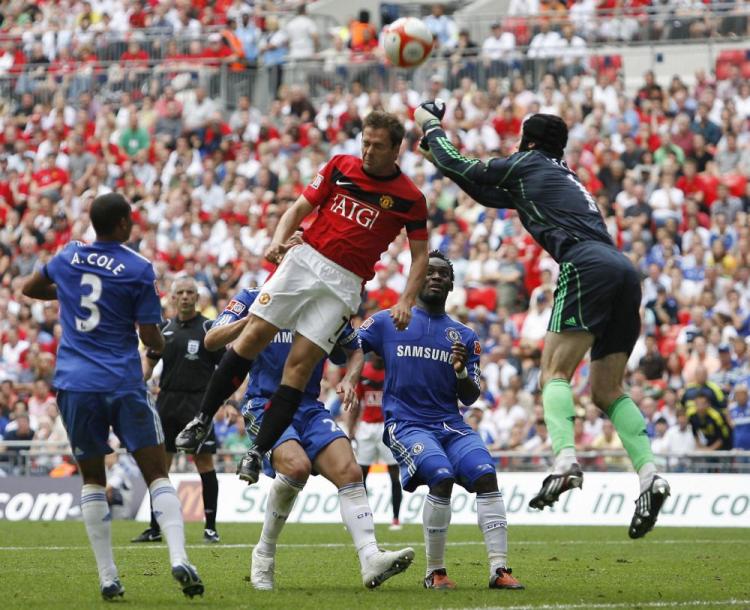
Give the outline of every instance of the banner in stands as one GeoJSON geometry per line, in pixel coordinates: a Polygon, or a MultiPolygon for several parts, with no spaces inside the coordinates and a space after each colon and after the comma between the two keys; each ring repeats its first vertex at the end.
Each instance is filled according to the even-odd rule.
{"type": "MultiPolygon", "coordinates": [[[[0,477],[0,520],[15,521],[25,520],[36,521],[58,521],[81,518],[80,502],[81,480],[79,476],[62,478],[40,477],[14,477],[0,477]]],[[[124,502],[121,495],[119,505],[111,507],[114,518],[132,519],[141,505],[146,491],[145,486],[141,481],[132,487],[124,502]]]]}
{"type": "MultiPolygon", "coordinates": [[[[638,479],[634,473],[586,473],[584,479],[584,488],[565,494],[554,508],[540,512],[528,508],[528,501],[537,492],[543,478],[543,473],[499,473],[499,483],[504,496],[509,524],[525,525],[628,525],[632,516],[635,500],[639,492],[638,479]]],[[[672,494],[663,508],[659,522],[660,526],[693,526],[750,527],[750,475],[728,474],[668,474],[672,494]]],[[[262,522],[272,479],[263,477],[258,485],[248,486],[233,475],[219,475],[219,495],[218,518],[220,522],[262,522]]],[[[340,523],[338,492],[331,483],[319,476],[311,477],[295,504],[288,522],[319,523],[340,523]]],[[[204,519],[199,475],[172,475],[183,505],[183,511],[187,520],[198,521],[204,519]]],[[[377,523],[391,523],[390,482],[387,474],[373,473],[367,479],[370,501],[377,523]]],[[[475,496],[456,486],[452,498],[452,523],[476,524],[475,496]]],[[[415,494],[405,493],[401,511],[401,523],[421,523],[422,507],[428,488],[420,487],[415,494]]],[[[136,519],[149,521],[149,499],[145,496],[136,519]]]]}

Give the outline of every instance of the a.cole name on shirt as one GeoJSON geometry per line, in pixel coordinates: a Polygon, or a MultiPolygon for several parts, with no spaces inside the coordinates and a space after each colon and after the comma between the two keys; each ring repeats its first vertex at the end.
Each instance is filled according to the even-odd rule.
{"type": "Polygon", "coordinates": [[[397,345],[396,352],[397,357],[409,357],[422,358],[447,363],[452,363],[453,357],[451,352],[446,350],[422,346],[410,345],[397,345]]]}
{"type": "Polygon", "coordinates": [[[332,212],[356,223],[366,229],[372,229],[381,212],[363,203],[339,193],[334,197],[330,208],[332,212]]]}
{"type": "Polygon", "coordinates": [[[73,265],[87,265],[105,269],[111,272],[116,276],[125,270],[125,265],[117,262],[117,260],[110,256],[104,254],[92,252],[84,257],[80,256],[75,251],[70,262],[73,265]]]}

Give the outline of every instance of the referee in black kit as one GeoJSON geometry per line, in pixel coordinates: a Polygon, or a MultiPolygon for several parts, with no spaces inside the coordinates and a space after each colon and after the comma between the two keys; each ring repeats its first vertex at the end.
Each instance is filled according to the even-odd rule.
{"type": "MultiPolygon", "coordinates": [[[[161,329],[166,343],[163,353],[147,351],[144,366],[144,377],[148,380],[159,360],[163,360],[163,369],[160,377],[159,392],[156,404],[164,431],[168,471],[176,451],[175,439],[180,430],[198,413],[203,393],[214,370],[225,350],[209,351],[204,348],[204,337],[212,322],[197,312],[198,288],[194,278],[188,277],[175,279],[171,291],[171,299],[177,311],[176,317],[169,319],[161,329]]],[[[214,543],[221,541],[215,527],[218,496],[218,482],[213,459],[217,448],[214,433],[212,428],[206,440],[196,453],[194,459],[201,478],[205,518],[204,541],[214,543]]],[[[161,540],[161,532],[152,512],[150,527],[131,542],[155,542],[161,540]]]]}

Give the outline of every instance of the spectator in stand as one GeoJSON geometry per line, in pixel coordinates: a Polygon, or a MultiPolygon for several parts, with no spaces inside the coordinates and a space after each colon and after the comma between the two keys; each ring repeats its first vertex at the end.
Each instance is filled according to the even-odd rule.
{"type": "Polygon", "coordinates": [[[441,52],[449,51],[455,47],[458,41],[458,30],[453,18],[445,14],[445,5],[438,3],[432,4],[431,14],[423,19],[424,23],[434,35],[436,48],[441,52]]]}
{"type": "Polygon", "coordinates": [[[697,440],[698,447],[707,451],[732,449],[730,428],[722,413],[710,406],[710,393],[699,393],[695,398],[693,405],[687,408],[687,415],[697,440]]]}
{"type": "Polygon", "coordinates": [[[506,76],[513,67],[516,60],[515,52],[516,46],[516,36],[509,30],[504,30],[500,21],[496,21],[492,23],[490,33],[482,44],[481,54],[484,64],[489,76],[506,76]]]}
{"type": "Polygon", "coordinates": [[[666,369],[666,361],[659,351],[655,335],[651,333],[646,336],[646,354],[639,360],[639,366],[642,370],[647,380],[653,381],[662,379],[666,369]]]}
{"type": "Polygon", "coordinates": [[[560,46],[560,42],[561,38],[559,33],[551,28],[550,18],[545,17],[540,20],[539,31],[531,40],[527,54],[529,58],[543,60],[550,60],[554,58],[560,46]]]}
{"type": "Polygon", "coordinates": [[[149,147],[150,143],[150,137],[148,131],[139,124],[139,118],[137,113],[133,111],[129,116],[127,129],[123,130],[120,136],[119,145],[130,158],[135,157],[138,152],[149,147]]]}
{"type": "MultiPolygon", "coordinates": [[[[728,420],[733,432],[733,448],[750,451],[750,403],[748,399],[748,386],[744,382],[735,386],[733,396],[733,401],[730,405],[728,411],[728,420]]],[[[745,457],[744,462],[750,461],[745,457]]]]}
{"type": "Polygon", "coordinates": [[[313,57],[319,48],[319,36],[318,29],[315,23],[306,13],[306,8],[304,3],[299,5],[296,12],[296,16],[287,22],[284,27],[284,32],[289,41],[289,59],[309,59],[313,57]]]}
{"type": "Polygon", "coordinates": [[[270,81],[269,85],[272,96],[275,97],[277,91],[283,80],[283,65],[288,54],[289,44],[289,40],[285,32],[280,28],[278,18],[273,15],[269,15],[266,20],[265,25],[265,31],[262,36],[259,47],[262,64],[270,68],[270,81]]]}
{"type": "Polygon", "coordinates": [[[258,60],[261,37],[261,31],[256,25],[249,8],[247,10],[243,10],[235,28],[234,32],[242,45],[245,59],[249,66],[255,66],[258,60]]]}
{"type": "Polygon", "coordinates": [[[717,188],[717,195],[710,208],[712,217],[722,214],[726,217],[726,221],[731,224],[736,220],[738,214],[743,211],[744,207],[741,199],[731,194],[727,185],[721,182],[717,188]]]}
{"type": "MultiPolygon", "coordinates": [[[[613,451],[625,451],[619,437],[615,432],[614,426],[608,418],[603,419],[601,433],[592,441],[591,448],[596,450],[613,451]]],[[[605,467],[621,470],[628,464],[626,457],[606,456],[600,460],[600,464],[607,466],[605,467]]]]}

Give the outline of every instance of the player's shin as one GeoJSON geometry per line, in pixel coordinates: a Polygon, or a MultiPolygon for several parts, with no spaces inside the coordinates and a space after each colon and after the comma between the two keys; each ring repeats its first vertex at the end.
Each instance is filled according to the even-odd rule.
{"type": "Polygon", "coordinates": [[[223,403],[240,387],[251,368],[253,361],[240,356],[230,347],[223,356],[218,366],[211,377],[201,403],[199,416],[205,424],[210,422],[223,403]]]}
{"type": "Polygon", "coordinates": [[[498,491],[489,493],[477,494],[476,500],[477,504],[478,524],[484,538],[489,561],[491,579],[498,569],[507,567],[507,527],[506,512],[502,493],[498,491]]]}
{"type": "Polygon", "coordinates": [[[344,523],[351,536],[359,557],[362,568],[366,568],[367,560],[378,552],[373,516],[363,483],[359,482],[339,487],[340,512],[344,523]]]}
{"type": "Polygon", "coordinates": [[[639,473],[641,492],[649,488],[654,476],[657,472],[644,418],[637,406],[627,394],[623,394],[608,407],[607,412],[618,434],[634,468],[639,473]]]}
{"type": "Polygon", "coordinates": [[[202,496],[204,505],[205,519],[205,528],[211,530],[216,530],[216,516],[218,501],[218,478],[215,470],[200,473],[202,485],[202,496]]]}
{"type": "Polygon", "coordinates": [[[257,551],[264,556],[271,557],[275,555],[277,540],[295,503],[297,496],[304,486],[304,482],[297,481],[277,473],[272,485],[267,504],[262,532],[257,547],[257,551]]]}
{"type": "Polygon", "coordinates": [[[542,393],[542,399],[544,410],[544,417],[550,436],[555,457],[554,472],[558,474],[565,473],[575,461],[574,424],[575,409],[573,395],[568,381],[564,379],[552,379],[545,384],[542,393]]]}
{"type": "Polygon", "coordinates": [[[423,507],[423,528],[425,543],[427,564],[426,571],[426,577],[436,570],[445,568],[445,550],[448,529],[451,518],[450,498],[446,498],[428,494],[423,507]]]}
{"type": "Polygon", "coordinates": [[[168,545],[171,565],[176,566],[189,562],[185,550],[184,527],[180,502],[169,479],[161,478],[155,480],[150,484],[149,489],[153,510],[168,545]]]}
{"type": "Polygon", "coordinates": [[[117,569],[114,562],[111,539],[111,524],[112,518],[107,501],[105,488],[99,485],[87,484],[82,486],[81,505],[82,516],[86,529],[96,560],[101,586],[113,583],[118,578],[117,569]]]}
{"type": "Polygon", "coordinates": [[[302,391],[287,385],[280,385],[271,398],[267,407],[259,430],[255,440],[254,449],[262,455],[271,449],[291,423],[302,399],[302,391]]]}

